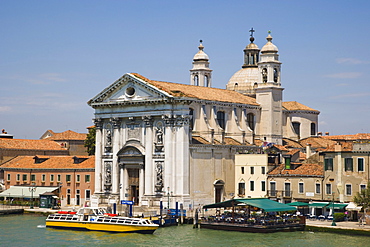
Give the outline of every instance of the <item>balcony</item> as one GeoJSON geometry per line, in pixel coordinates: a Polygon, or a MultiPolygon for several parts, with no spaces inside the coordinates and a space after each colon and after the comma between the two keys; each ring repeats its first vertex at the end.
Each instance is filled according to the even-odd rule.
{"type": "Polygon", "coordinates": [[[292,198],[292,191],[288,190],[268,190],[267,192],[267,196],[269,197],[280,198],[292,198]]]}

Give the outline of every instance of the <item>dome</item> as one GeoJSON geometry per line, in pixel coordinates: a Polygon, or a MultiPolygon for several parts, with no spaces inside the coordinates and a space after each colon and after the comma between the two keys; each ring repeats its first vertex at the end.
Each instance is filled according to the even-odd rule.
{"type": "Polygon", "coordinates": [[[201,42],[199,46],[198,45],[199,50],[195,55],[193,59],[194,61],[201,60],[209,60],[209,58],[207,54],[203,51],[204,47],[201,42]]]}
{"type": "Polygon", "coordinates": [[[254,43],[251,43],[247,45],[246,48],[247,49],[257,49],[258,51],[259,47],[254,43]]]}
{"type": "Polygon", "coordinates": [[[279,52],[278,51],[277,45],[276,47],[272,42],[272,36],[269,34],[266,39],[267,39],[268,42],[262,47],[261,52],[264,53],[270,52],[275,53],[279,52]]]}
{"type": "Polygon", "coordinates": [[[253,87],[254,85],[258,80],[259,72],[258,73],[258,68],[242,68],[233,75],[228,82],[228,86],[233,86],[236,84],[240,87],[253,87]]]}

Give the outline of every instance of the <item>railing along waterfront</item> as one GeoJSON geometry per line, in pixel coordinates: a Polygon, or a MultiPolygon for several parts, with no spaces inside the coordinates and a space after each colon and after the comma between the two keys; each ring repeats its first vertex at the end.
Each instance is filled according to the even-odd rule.
{"type": "Polygon", "coordinates": [[[202,218],[202,222],[213,224],[237,224],[251,226],[287,226],[296,225],[301,223],[301,219],[297,216],[288,216],[260,217],[234,217],[212,216],[208,216],[210,217],[206,217],[202,218]]]}

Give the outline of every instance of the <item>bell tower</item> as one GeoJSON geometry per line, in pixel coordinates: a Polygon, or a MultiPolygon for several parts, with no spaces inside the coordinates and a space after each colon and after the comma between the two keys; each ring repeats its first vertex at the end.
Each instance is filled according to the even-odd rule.
{"type": "Polygon", "coordinates": [[[209,58],[207,54],[203,51],[204,47],[202,44],[202,40],[200,40],[200,44],[198,47],[199,50],[195,55],[193,59],[193,67],[190,71],[190,85],[200,86],[207,87],[211,87],[211,77],[212,71],[209,67],[209,58]]]}
{"type": "Polygon", "coordinates": [[[282,143],[283,132],[282,125],[282,100],[284,88],[281,87],[280,75],[281,63],[278,59],[278,49],[272,42],[272,38],[269,31],[267,38],[267,42],[261,50],[260,60],[258,63],[259,76],[256,91],[256,101],[261,105],[261,116],[258,134],[261,141],[275,143],[281,145],[282,143]]]}

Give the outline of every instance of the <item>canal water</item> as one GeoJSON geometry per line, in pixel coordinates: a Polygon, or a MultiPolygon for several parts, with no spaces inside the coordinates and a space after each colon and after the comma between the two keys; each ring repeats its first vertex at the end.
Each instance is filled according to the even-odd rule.
{"type": "Polygon", "coordinates": [[[22,215],[16,215],[0,216],[0,246],[14,247],[37,246],[87,246],[91,247],[100,246],[174,246],[178,247],[183,246],[256,246],[260,247],[269,246],[297,246],[301,247],[324,246],[348,246],[352,247],[359,246],[370,246],[370,238],[365,236],[353,236],[330,233],[310,232],[285,232],[265,234],[259,233],[250,233],[232,232],[202,229],[193,229],[191,225],[175,226],[158,229],[154,234],[133,234],[111,233],[88,231],[58,230],[57,229],[45,228],[45,216],[27,214],[22,215]]]}

